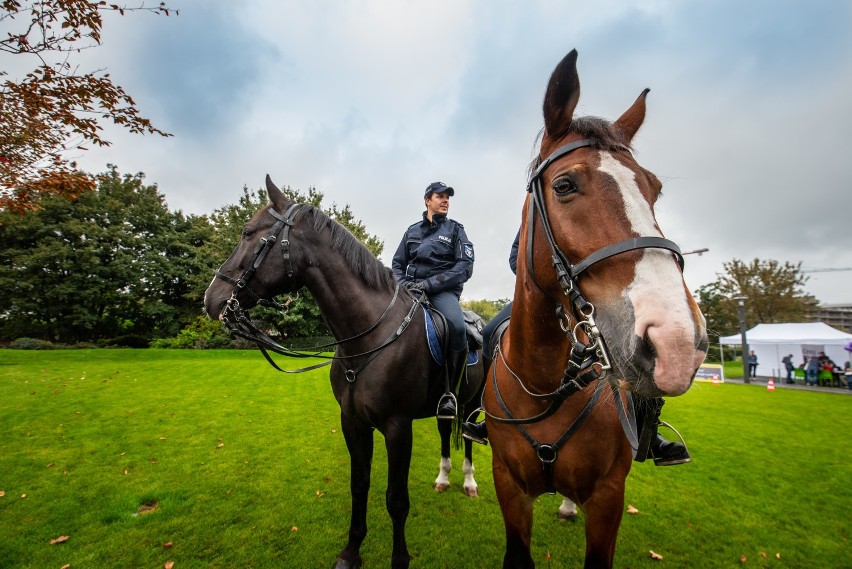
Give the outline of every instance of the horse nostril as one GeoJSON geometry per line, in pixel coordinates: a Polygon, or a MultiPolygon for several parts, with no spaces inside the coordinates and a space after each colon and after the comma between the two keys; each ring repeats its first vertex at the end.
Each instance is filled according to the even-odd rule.
{"type": "Polygon", "coordinates": [[[652,361],[657,358],[657,351],[647,332],[642,336],[642,344],[641,349],[649,356],[652,361]]]}
{"type": "Polygon", "coordinates": [[[642,336],[636,338],[636,342],[632,358],[635,365],[642,369],[649,371],[653,369],[657,355],[657,351],[647,333],[642,336]]]}

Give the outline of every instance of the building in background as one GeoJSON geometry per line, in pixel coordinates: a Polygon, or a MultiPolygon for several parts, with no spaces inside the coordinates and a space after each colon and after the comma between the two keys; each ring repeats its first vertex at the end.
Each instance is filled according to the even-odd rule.
{"type": "Polygon", "coordinates": [[[805,317],[806,321],[820,321],[833,327],[848,333],[852,333],[852,304],[832,304],[830,305],[821,305],[813,309],[806,312],[805,317]]]}

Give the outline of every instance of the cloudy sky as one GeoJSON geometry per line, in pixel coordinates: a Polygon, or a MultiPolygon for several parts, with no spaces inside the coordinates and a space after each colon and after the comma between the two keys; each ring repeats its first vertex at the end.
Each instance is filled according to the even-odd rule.
{"type": "MultiPolygon", "coordinates": [[[[577,48],[582,92],[578,113],[616,119],[646,87],[651,88],[645,125],[634,140],[638,160],[665,183],[656,213],[663,231],[686,251],[708,247],[707,254],[687,256],[686,279],[692,290],[715,279],[726,260],[760,258],[803,263],[804,268],[852,268],[852,142],[852,3],[841,0],[604,0],[588,1],[428,0],[249,0],[172,0],[169,5],[180,10],[180,17],[137,15],[108,19],[101,47],[80,55],[81,68],[106,68],[158,127],[174,134],[174,139],[132,136],[110,128],[111,148],[91,150],[78,159],[85,171],[100,172],[111,162],[123,173],[141,172],[165,195],[170,208],[201,214],[237,201],[243,187],[260,188],[267,173],[280,185],[323,191],[327,203],[347,204],[385,244],[383,259],[387,265],[405,228],[421,216],[423,189],[439,179],[457,188],[449,216],[462,222],[476,246],[477,262],[465,298],[510,298],[514,286],[506,258],[519,221],[528,164],[541,123],[541,102],[549,73],[570,49],[577,48]]],[[[812,272],[806,289],[824,303],[852,303],[852,272],[812,272]]]]}

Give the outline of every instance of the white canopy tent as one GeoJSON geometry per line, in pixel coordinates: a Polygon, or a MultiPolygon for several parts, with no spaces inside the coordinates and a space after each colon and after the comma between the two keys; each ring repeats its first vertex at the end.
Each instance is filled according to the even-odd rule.
{"type": "MultiPolygon", "coordinates": [[[[776,373],[785,375],[782,358],[792,353],[794,366],[799,367],[806,356],[815,355],[822,351],[838,365],[842,368],[850,358],[850,353],[844,349],[852,340],[852,335],[836,329],[822,322],[813,323],[793,323],[759,324],[746,332],[746,340],[750,350],[754,350],[758,358],[758,375],[766,376],[776,373]]],[[[740,334],[720,338],[720,345],[738,345],[742,343],[740,334]]]]}

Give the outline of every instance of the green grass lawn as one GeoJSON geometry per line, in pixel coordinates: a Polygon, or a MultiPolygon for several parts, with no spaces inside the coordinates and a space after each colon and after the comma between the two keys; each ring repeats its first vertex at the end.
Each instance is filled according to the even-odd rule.
{"type": "MultiPolygon", "coordinates": [[[[294,376],[276,373],[256,351],[91,350],[32,352],[0,350],[0,515],[0,568],[160,567],[173,560],[175,569],[221,567],[330,567],[346,539],[349,515],[348,459],[325,369],[294,376]],[[49,543],[60,536],[69,536],[65,543],[49,543]]],[[[698,383],[690,392],[667,403],[662,417],[679,428],[689,443],[694,463],[664,468],[636,463],[628,479],[626,501],[640,511],[637,515],[625,515],[619,536],[615,567],[740,567],[742,555],[752,567],[850,567],[849,510],[852,505],[852,396],[743,385],[698,383]],[[649,549],[663,555],[663,561],[650,560],[649,549]]],[[[462,493],[461,455],[456,451],[451,490],[441,495],[431,490],[440,458],[435,419],[415,422],[415,447],[410,480],[412,508],[407,531],[415,568],[500,567],[503,550],[503,527],[490,473],[490,448],[476,447],[475,458],[481,498],[471,500],[462,493]]],[[[543,496],[537,508],[532,552],[538,567],[582,567],[583,522],[563,523],[555,518],[559,497],[543,496]]],[[[391,529],[384,503],[386,471],[383,441],[377,434],[368,534],[362,551],[366,569],[389,566],[391,529]]]]}

